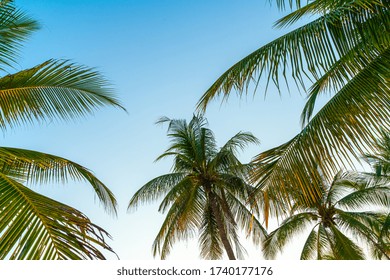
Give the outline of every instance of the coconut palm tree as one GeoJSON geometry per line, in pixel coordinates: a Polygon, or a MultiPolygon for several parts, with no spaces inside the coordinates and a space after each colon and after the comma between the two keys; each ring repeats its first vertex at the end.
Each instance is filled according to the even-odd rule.
{"type": "MultiPolygon", "coordinates": [[[[217,148],[215,138],[211,130],[206,127],[206,120],[201,116],[194,116],[188,124],[185,120],[162,118],[159,123],[168,122],[168,136],[171,141],[171,145],[157,160],[172,156],[174,161],[171,173],[157,177],[147,183],[137,191],[131,199],[128,208],[132,209],[143,203],[154,201],[164,196],[158,211],[167,212],[165,220],[153,244],[153,255],[159,253],[164,260],[169,254],[174,242],[198,236],[201,256],[206,259],[222,259],[224,249],[230,259],[242,258],[244,250],[239,241],[239,229],[245,230],[252,238],[256,245],[267,234],[246,204],[247,199],[253,189],[245,182],[245,175],[248,168],[240,163],[236,156],[237,150],[243,148],[250,143],[258,143],[257,139],[250,133],[238,133],[234,136],[221,148],[217,148]]],[[[252,209],[256,209],[256,205],[252,205],[252,209]]]]}
{"type": "MultiPolygon", "coordinates": [[[[83,213],[71,207],[34,192],[30,185],[54,182],[65,182],[69,180],[84,181],[90,184],[101,202],[109,213],[116,214],[116,200],[111,191],[86,168],[67,159],[35,151],[0,146],[0,259],[104,259],[104,255],[100,252],[101,248],[112,250],[106,242],[105,237],[109,236],[105,230],[91,222],[83,213]]],[[[58,119],[67,120],[86,115],[97,108],[107,105],[121,107],[108,87],[104,78],[95,70],[63,60],[49,60],[35,67],[12,74],[7,74],[8,69],[15,65],[19,48],[32,32],[38,29],[38,23],[23,12],[15,7],[12,1],[0,0],[0,70],[4,75],[0,79],[0,127],[3,131],[21,125],[58,119]]]]}
{"type": "Polygon", "coordinates": [[[285,2],[289,3],[292,12],[275,23],[277,27],[290,26],[305,16],[315,16],[314,20],[299,27],[263,46],[235,64],[217,79],[198,102],[198,109],[205,110],[211,99],[222,95],[225,100],[234,89],[240,96],[247,93],[253,80],[256,86],[264,84],[267,90],[269,82],[273,82],[280,91],[283,79],[289,85],[293,80],[299,88],[307,92],[308,100],[302,114],[303,130],[291,140],[282,145],[259,154],[254,161],[259,165],[253,177],[260,189],[267,190],[270,200],[268,209],[275,207],[280,209],[274,211],[285,211],[284,207],[292,198],[289,193],[290,188],[301,189],[305,194],[305,199],[315,202],[319,199],[322,193],[317,187],[321,184],[322,179],[315,170],[320,167],[323,176],[330,180],[340,169],[349,169],[362,154],[371,150],[370,143],[377,138],[381,129],[390,129],[389,83],[390,79],[390,21],[388,1],[378,0],[347,1],[341,0],[321,0],[305,1],[306,5],[301,1],[292,1],[276,0],[277,4],[282,9],[286,8],[285,2]],[[332,95],[329,101],[313,116],[316,98],[326,92],[332,95]],[[311,184],[314,179],[317,184],[311,184]]]}
{"type": "Polygon", "coordinates": [[[386,246],[377,241],[377,229],[382,227],[390,206],[390,186],[387,181],[378,182],[374,176],[349,172],[345,173],[339,172],[330,184],[321,184],[322,197],[312,204],[296,203],[293,207],[293,214],[289,217],[275,230],[269,234],[264,243],[263,251],[266,258],[275,258],[276,254],[281,251],[286,244],[293,239],[294,235],[302,233],[309,227],[311,228],[301,254],[301,259],[341,259],[356,260],[365,258],[362,248],[356,244],[356,240],[362,240],[367,244],[377,253],[386,258],[390,259],[386,246]],[[374,211],[375,207],[379,209],[374,211]]]}

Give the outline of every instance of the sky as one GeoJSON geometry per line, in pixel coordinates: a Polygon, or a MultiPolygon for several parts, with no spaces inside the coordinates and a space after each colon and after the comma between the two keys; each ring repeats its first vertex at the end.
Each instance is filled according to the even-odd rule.
{"type": "MultiPolygon", "coordinates": [[[[143,206],[132,212],[127,212],[128,202],[136,190],[153,178],[169,172],[172,160],[153,162],[169,145],[165,127],[154,124],[162,116],[178,119],[190,119],[201,96],[221,74],[233,64],[259,47],[287,31],[272,28],[274,22],[283,15],[276,6],[261,0],[159,0],[65,1],[33,0],[16,0],[16,5],[41,23],[41,29],[31,36],[22,49],[17,70],[29,68],[51,58],[68,59],[79,64],[95,67],[109,80],[117,96],[128,112],[112,108],[101,108],[91,116],[71,122],[43,123],[7,131],[3,134],[1,145],[29,149],[53,154],[72,160],[88,168],[113,191],[119,203],[118,217],[112,217],[105,212],[86,183],[70,182],[65,185],[42,185],[32,186],[34,190],[81,210],[96,224],[106,229],[113,238],[109,243],[122,260],[153,260],[151,246],[164,218],[163,214],[157,212],[158,203],[143,206]]],[[[300,129],[300,114],[306,98],[295,90],[279,93],[271,87],[264,98],[264,86],[260,84],[260,91],[241,100],[233,96],[225,104],[218,100],[211,102],[205,115],[221,146],[238,131],[250,131],[261,140],[260,146],[250,146],[239,157],[245,163],[258,153],[290,140],[300,129]]],[[[196,241],[179,243],[173,249],[169,259],[199,259],[196,241]]],[[[262,259],[260,249],[247,244],[248,258],[262,259]]],[[[293,244],[280,258],[299,258],[297,251],[293,244]]],[[[105,252],[106,258],[115,259],[114,255],[105,252]]]]}

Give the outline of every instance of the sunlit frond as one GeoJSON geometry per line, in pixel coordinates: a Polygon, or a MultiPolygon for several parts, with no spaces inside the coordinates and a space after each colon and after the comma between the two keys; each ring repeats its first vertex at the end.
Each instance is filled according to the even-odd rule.
{"type": "Polygon", "coordinates": [[[23,182],[35,184],[46,184],[51,182],[64,183],[69,180],[82,181],[88,182],[93,188],[97,196],[107,211],[115,215],[116,213],[117,202],[112,192],[90,171],[84,167],[78,164],[63,158],[48,154],[29,150],[5,147],[0,147],[0,172],[16,180],[23,182]]]}
{"type": "Polygon", "coordinates": [[[18,125],[25,124],[29,124],[35,121],[41,121],[46,120],[50,121],[59,119],[66,120],[74,119],[80,117],[90,114],[96,109],[106,105],[115,106],[123,109],[112,93],[106,80],[95,70],[66,61],[50,60],[33,68],[5,76],[0,79],[0,92],[2,97],[0,100],[0,125],[3,130],[8,126],[12,127],[18,125]]]}
{"type": "Polygon", "coordinates": [[[153,179],[147,183],[136,192],[131,199],[128,205],[128,210],[131,210],[133,208],[137,208],[139,204],[145,203],[149,203],[156,200],[161,197],[168,192],[181,181],[182,181],[187,174],[179,173],[172,173],[170,174],[166,174],[153,179]]]}
{"type": "Polygon", "coordinates": [[[330,229],[332,236],[327,238],[332,239],[330,243],[333,254],[336,259],[341,260],[360,260],[365,259],[364,254],[361,248],[354,243],[351,239],[346,236],[334,226],[331,226],[330,229]]]}
{"type": "Polygon", "coordinates": [[[19,259],[103,259],[105,258],[99,250],[100,247],[112,251],[110,247],[106,243],[104,238],[109,236],[103,229],[95,225],[83,214],[75,209],[38,194],[32,191],[21,184],[0,173],[0,258],[19,259]]]}
{"type": "Polygon", "coordinates": [[[259,142],[251,133],[239,133],[229,140],[221,149],[217,148],[215,137],[212,131],[208,128],[206,119],[201,115],[194,115],[190,122],[163,117],[157,122],[169,124],[167,134],[170,140],[170,144],[168,148],[157,160],[167,157],[173,157],[172,173],[155,178],[145,185],[134,195],[129,204],[129,208],[163,197],[158,210],[166,214],[166,218],[153,244],[153,255],[159,254],[164,259],[168,256],[175,242],[198,236],[201,257],[208,259],[221,259],[225,251],[230,259],[243,258],[246,252],[240,242],[239,230],[244,229],[251,236],[256,245],[267,234],[255,215],[259,212],[252,212],[247,203],[249,193],[254,189],[246,183],[247,172],[251,167],[244,165],[237,159],[235,154],[238,149],[243,149],[247,144],[259,142]]]}
{"type": "Polygon", "coordinates": [[[15,67],[16,59],[18,55],[23,42],[29,37],[31,33],[35,31],[39,28],[39,24],[35,20],[31,18],[25,13],[14,6],[13,1],[6,1],[2,0],[0,4],[0,39],[0,71],[4,71],[8,67],[15,67]]]}
{"type": "Polygon", "coordinates": [[[260,154],[254,160],[259,169],[255,170],[254,178],[262,189],[272,189],[280,193],[280,197],[286,196],[286,185],[306,191],[308,199],[314,198],[316,190],[310,189],[313,181],[318,180],[317,169],[321,170],[326,178],[331,178],[341,169],[354,166],[351,157],[359,160],[361,154],[372,150],[371,143],[379,136],[381,129],[390,127],[390,100],[388,96],[390,73],[386,60],[390,61],[389,50],[381,57],[387,59],[378,59],[373,62],[357,75],[326,104],[296,137],[285,144],[260,154]],[[367,88],[367,80],[371,81],[368,92],[361,92],[361,88],[367,88]],[[378,117],[384,121],[377,123],[378,117]],[[371,72],[372,68],[379,69],[371,72]]]}
{"type": "Polygon", "coordinates": [[[271,232],[265,240],[263,250],[265,259],[274,259],[279,251],[280,252],[283,248],[292,238],[294,236],[301,233],[313,222],[319,217],[314,213],[307,212],[305,213],[300,213],[290,217],[283,221],[283,223],[275,230],[271,232]]]}

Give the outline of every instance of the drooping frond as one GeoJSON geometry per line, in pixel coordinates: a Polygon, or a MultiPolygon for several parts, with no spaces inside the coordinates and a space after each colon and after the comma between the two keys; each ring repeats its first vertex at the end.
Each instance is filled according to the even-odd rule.
{"type": "Polygon", "coordinates": [[[169,173],[171,174],[166,174],[155,178],[147,183],[136,192],[131,199],[128,205],[128,210],[133,208],[137,208],[140,204],[154,201],[163,196],[167,193],[181,181],[183,180],[186,174],[181,173],[169,173]]]}
{"type": "Polygon", "coordinates": [[[297,136],[285,144],[260,154],[254,160],[257,167],[254,178],[259,182],[259,186],[264,189],[271,189],[275,192],[282,193],[281,197],[286,195],[286,186],[304,190],[308,193],[307,197],[311,196],[309,187],[313,181],[318,179],[317,170],[321,170],[326,178],[331,178],[341,169],[353,166],[352,158],[360,159],[360,155],[372,149],[371,144],[378,136],[383,128],[390,128],[390,102],[388,92],[390,77],[390,72],[386,61],[390,61],[390,51],[386,51],[381,58],[374,61],[356,76],[325,105],[297,136]],[[371,81],[370,86],[363,86],[367,80],[371,81]],[[362,88],[369,88],[367,92],[361,91],[362,88]],[[382,119],[381,123],[376,122],[378,118],[382,119]]]}
{"type": "Polygon", "coordinates": [[[300,258],[301,260],[305,260],[316,259],[317,255],[318,234],[318,233],[315,226],[310,233],[304,245],[300,258]]]}
{"type": "Polygon", "coordinates": [[[168,255],[174,243],[192,237],[199,236],[200,257],[208,259],[220,259],[224,254],[224,249],[230,259],[243,258],[246,251],[240,243],[239,229],[245,229],[257,244],[266,234],[260,223],[247,207],[246,203],[249,193],[254,189],[245,182],[246,172],[251,168],[241,164],[236,157],[235,153],[250,143],[257,143],[257,139],[249,133],[238,133],[219,150],[218,150],[213,132],[208,128],[206,119],[201,115],[195,115],[188,124],[185,120],[170,119],[166,117],[161,118],[157,123],[168,123],[168,129],[167,134],[170,140],[170,144],[168,148],[157,160],[167,157],[173,157],[173,173],[155,178],[145,185],[134,195],[129,204],[129,208],[164,196],[159,207],[160,212],[166,213],[166,218],[153,244],[153,255],[159,254],[164,260],[168,255]]]}
{"type": "Polygon", "coordinates": [[[376,176],[390,176],[390,131],[382,130],[379,138],[375,141],[374,145],[376,149],[370,154],[365,154],[364,159],[374,168],[376,176]]]}
{"type": "Polygon", "coordinates": [[[376,256],[380,255],[390,259],[390,255],[386,248],[386,244],[382,243],[382,238],[380,233],[384,226],[384,222],[386,215],[380,213],[368,212],[352,212],[342,211],[338,210],[337,213],[339,226],[345,230],[351,233],[353,236],[358,237],[362,240],[368,245],[372,252],[375,252],[376,256]]]}
{"type": "Polygon", "coordinates": [[[6,1],[2,0],[0,4],[0,66],[0,71],[4,71],[6,67],[11,67],[15,66],[16,59],[18,55],[20,48],[22,44],[29,36],[32,32],[36,31],[39,27],[38,23],[26,14],[20,10],[14,7],[13,1],[6,1]]]}
{"type": "Polygon", "coordinates": [[[44,184],[52,182],[60,183],[64,183],[71,179],[71,180],[88,182],[93,188],[97,196],[107,211],[115,215],[116,213],[117,202],[112,192],[90,171],[84,167],[78,164],[63,158],[48,154],[29,150],[5,147],[0,147],[0,172],[3,174],[20,181],[35,184],[44,184]]]}
{"type": "Polygon", "coordinates": [[[341,58],[345,56],[351,60],[355,58],[351,55],[346,56],[355,46],[360,45],[360,52],[370,52],[374,49],[382,51],[388,48],[390,40],[389,32],[390,20],[388,7],[379,1],[370,1],[341,1],[331,9],[326,10],[324,15],[307,24],[294,30],[263,46],[234,65],[218,78],[202,97],[198,103],[198,109],[205,110],[209,102],[214,98],[221,95],[226,99],[233,90],[240,95],[244,94],[252,82],[260,83],[263,76],[265,80],[265,89],[271,81],[280,89],[281,79],[288,84],[293,80],[299,87],[306,88],[307,78],[312,81],[316,81],[329,70],[341,58]]]}
{"type": "Polygon", "coordinates": [[[199,232],[199,244],[201,257],[205,259],[214,260],[221,259],[223,255],[223,246],[221,238],[218,232],[218,227],[217,222],[213,214],[210,206],[206,207],[202,220],[203,221],[199,232]]]}
{"type": "Polygon", "coordinates": [[[267,232],[261,223],[257,218],[258,217],[258,213],[257,209],[250,208],[250,206],[246,205],[246,199],[241,200],[239,196],[235,193],[226,192],[226,199],[229,209],[233,216],[235,222],[238,226],[238,228],[241,228],[246,235],[246,237],[251,237],[252,241],[255,245],[260,245],[263,240],[267,237],[267,232]]]}
{"type": "Polygon", "coordinates": [[[283,223],[275,230],[268,235],[264,242],[263,249],[265,259],[273,259],[276,257],[277,253],[282,251],[284,246],[291,240],[292,236],[303,232],[309,224],[317,219],[317,215],[315,213],[308,212],[304,213],[300,213],[292,216],[283,221],[283,223]]]}
{"type": "Polygon", "coordinates": [[[92,69],[65,61],[50,60],[33,68],[5,76],[0,79],[0,91],[1,95],[0,104],[0,127],[4,130],[8,126],[12,127],[18,125],[46,120],[50,121],[58,119],[68,120],[84,116],[91,113],[99,107],[108,105],[123,108],[115,98],[105,79],[96,71],[92,69]]]}
{"type": "Polygon", "coordinates": [[[0,258],[19,259],[105,259],[104,255],[99,251],[99,247],[112,251],[105,241],[104,237],[109,235],[101,228],[91,223],[89,219],[80,212],[75,209],[38,194],[32,191],[16,181],[1,173],[0,174],[0,258]]]}
{"type": "Polygon", "coordinates": [[[331,236],[329,233],[328,237],[331,241],[330,242],[333,255],[336,259],[341,260],[361,260],[365,259],[364,254],[361,248],[354,243],[351,239],[346,236],[334,226],[331,226],[330,228],[331,236]]]}

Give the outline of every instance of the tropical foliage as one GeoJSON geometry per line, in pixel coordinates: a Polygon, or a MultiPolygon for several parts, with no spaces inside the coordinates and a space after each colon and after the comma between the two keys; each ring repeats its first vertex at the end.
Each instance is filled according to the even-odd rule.
{"type": "MultiPolygon", "coordinates": [[[[388,235],[383,226],[390,209],[390,184],[388,180],[378,180],[374,175],[349,172],[345,173],[340,172],[335,177],[333,181],[329,184],[324,181],[319,188],[322,192],[321,198],[312,204],[296,203],[293,207],[293,214],[282,222],[278,228],[269,234],[264,243],[263,251],[266,258],[275,258],[276,254],[282,251],[285,245],[295,237],[293,236],[304,232],[310,225],[311,229],[303,248],[300,259],[320,259],[357,260],[366,258],[363,249],[355,243],[360,240],[371,248],[372,253],[376,257],[390,259],[388,246],[381,238],[388,235]],[[378,232],[381,237],[378,242],[378,232]]],[[[295,195],[303,195],[301,192],[295,195]]]]}
{"type": "MultiPolygon", "coordinates": [[[[107,211],[116,214],[116,200],[112,192],[87,169],[74,162],[56,156],[29,150],[5,147],[0,147],[0,259],[105,259],[99,248],[111,249],[105,241],[105,237],[109,236],[105,230],[94,224],[81,212],[71,207],[34,192],[29,185],[56,182],[65,182],[69,180],[84,181],[90,184],[107,211]]],[[[35,67],[12,74],[7,74],[10,68],[16,66],[16,58],[23,43],[31,33],[39,28],[38,23],[23,12],[15,7],[12,1],[1,0],[0,5],[0,69],[5,75],[0,78],[0,127],[3,131],[21,125],[58,119],[67,120],[89,114],[94,110],[105,105],[121,107],[108,87],[104,78],[95,70],[66,61],[56,60],[49,60],[35,67]]]]}
{"type": "Polygon", "coordinates": [[[323,192],[320,187],[324,177],[330,181],[338,171],[352,167],[361,154],[372,151],[371,144],[379,135],[381,130],[390,128],[389,82],[390,78],[390,22],[388,1],[376,0],[349,1],[343,0],[312,0],[301,6],[302,1],[288,1],[276,0],[280,8],[286,8],[285,1],[293,11],[275,23],[277,27],[289,26],[308,16],[314,16],[315,19],[293,30],[258,49],[228,69],[207,91],[198,103],[198,109],[205,110],[211,99],[221,95],[226,99],[234,89],[239,95],[245,94],[254,80],[256,87],[272,82],[281,90],[281,81],[290,84],[293,80],[297,86],[307,92],[308,100],[302,114],[303,130],[292,139],[284,144],[259,154],[254,160],[258,167],[253,174],[252,180],[257,183],[258,189],[266,191],[269,199],[266,209],[277,215],[288,211],[290,201],[294,200],[292,190],[300,190],[309,204],[315,203],[322,198],[323,192]],[[324,94],[332,95],[331,99],[313,116],[317,97],[324,94]],[[320,175],[316,170],[322,170],[320,175]]]}
{"type": "MultiPolygon", "coordinates": [[[[222,148],[218,149],[214,135],[210,129],[206,127],[206,120],[201,116],[194,116],[188,124],[185,120],[163,118],[159,121],[169,123],[168,134],[172,144],[157,160],[172,156],[174,161],[171,173],[160,176],[148,182],[135,193],[129,204],[129,210],[143,203],[154,201],[164,197],[158,210],[162,212],[167,212],[165,220],[153,244],[153,255],[159,253],[162,259],[166,258],[170,252],[171,248],[176,241],[183,240],[194,237],[198,237],[201,256],[206,259],[220,259],[225,251],[230,259],[242,258],[245,251],[239,241],[239,229],[244,230],[257,245],[266,234],[264,229],[248,207],[246,201],[254,189],[246,183],[245,176],[249,167],[242,165],[236,156],[238,149],[243,149],[247,144],[259,142],[251,133],[238,133],[229,140],[222,148]]],[[[256,205],[252,205],[251,210],[256,209],[256,205]]]]}
{"type": "MultiPolygon", "coordinates": [[[[383,131],[380,138],[376,141],[375,145],[375,151],[371,154],[366,154],[364,158],[372,167],[374,173],[376,177],[376,180],[381,181],[386,180],[390,185],[390,133],[383,131]]],[[[381,259],[386,257],[390,255],[390,209],[388,209],[388,215],[384,217],[381,224],[379,224],[379,227],[374,228],[373,231],[377,236],[377,241],[380,246],[384,248],[385,254],[380,250],[375,250],[376,248],[372,248],[372,254],[374,258],[381,259]]]]}

